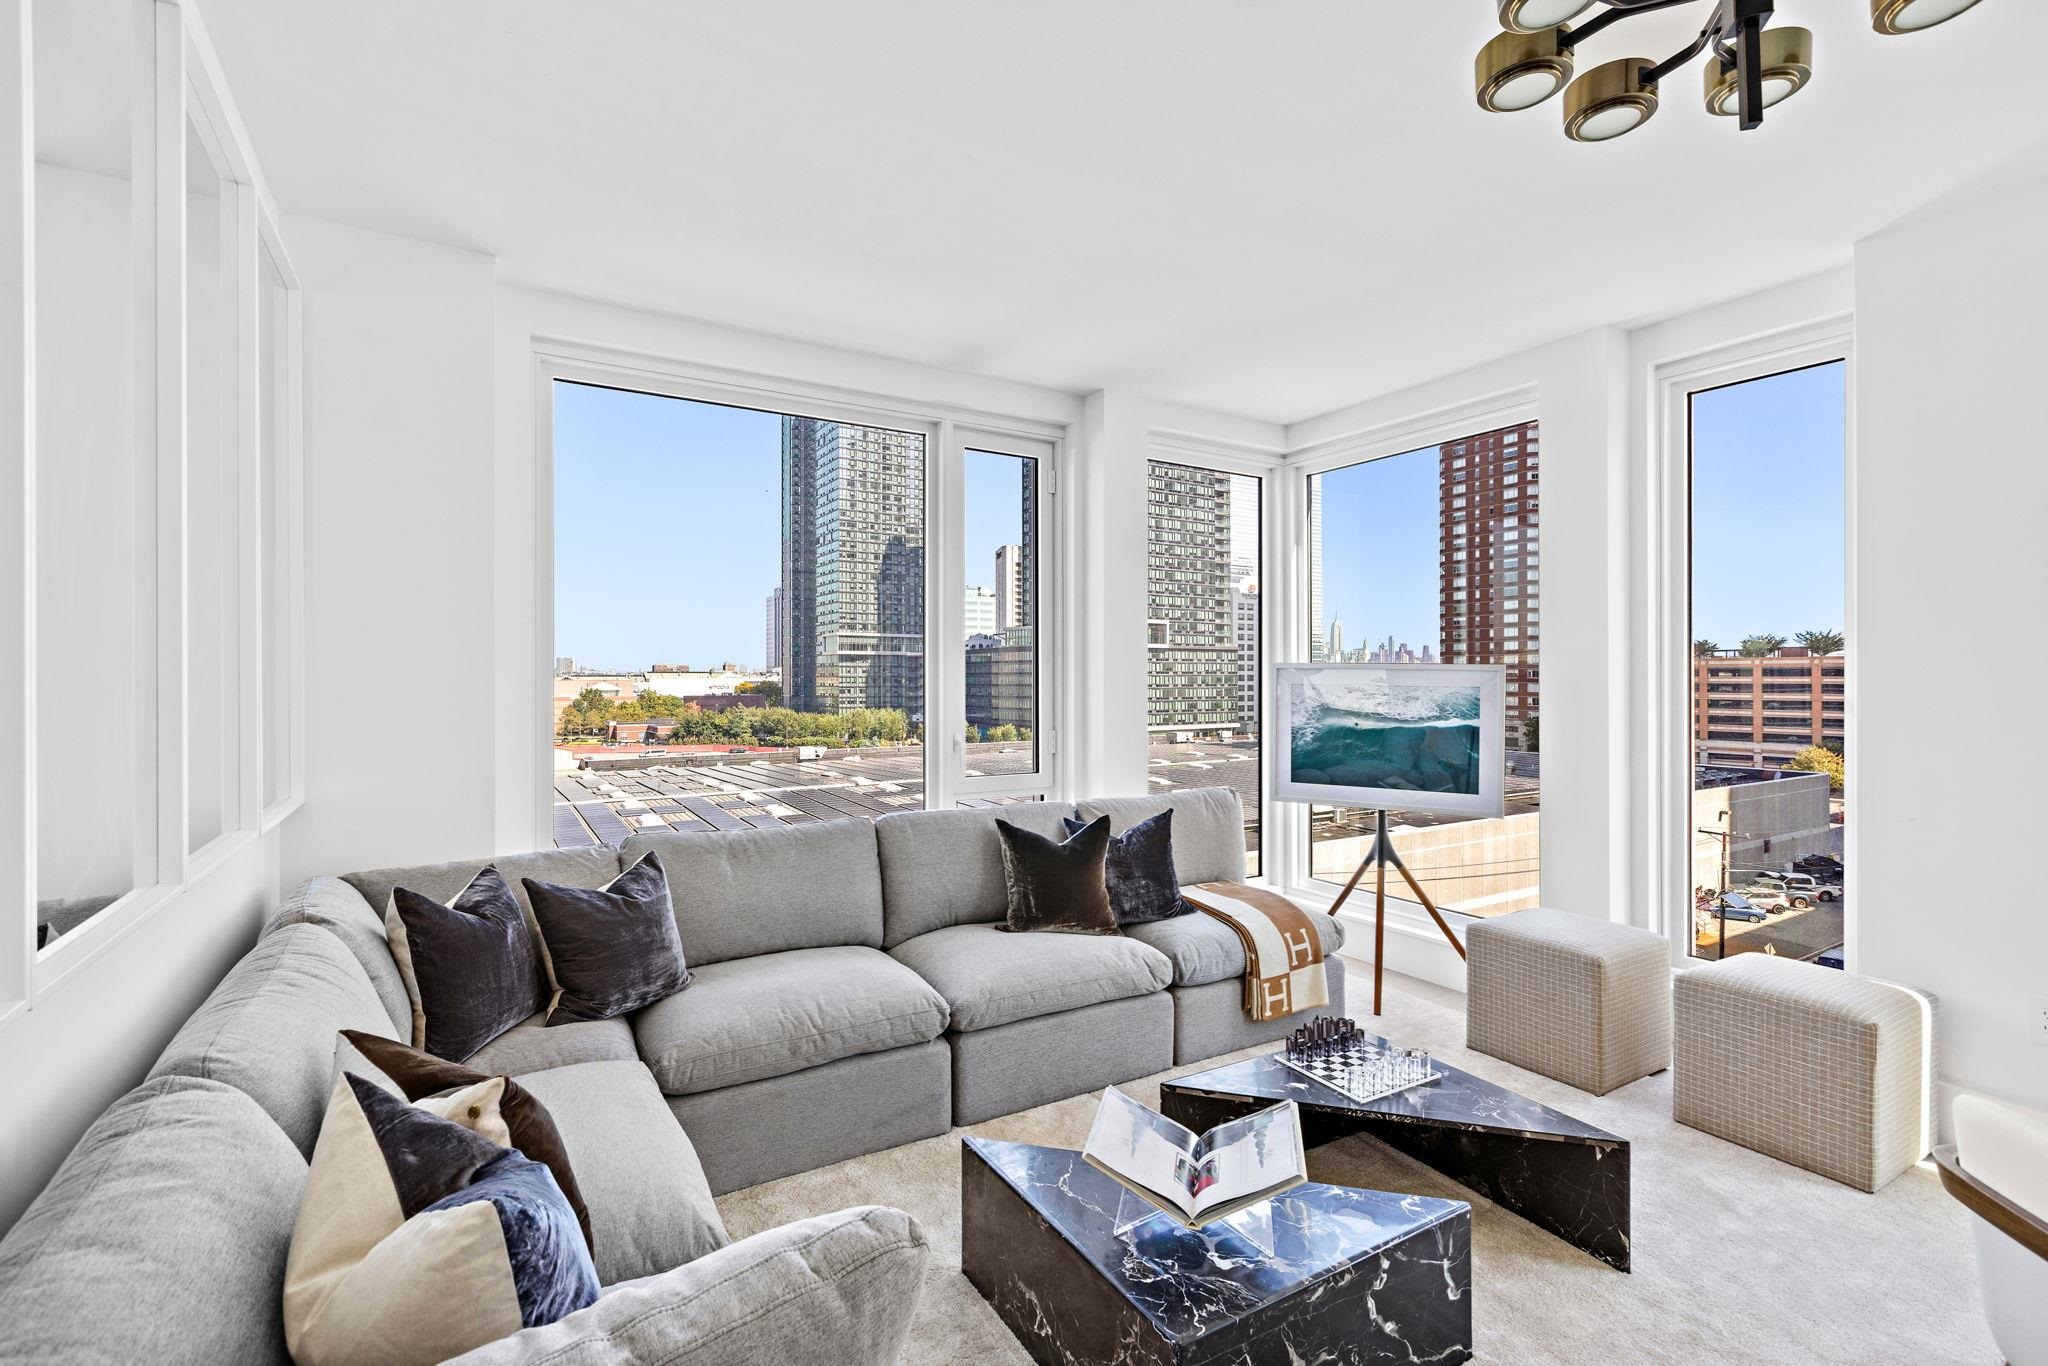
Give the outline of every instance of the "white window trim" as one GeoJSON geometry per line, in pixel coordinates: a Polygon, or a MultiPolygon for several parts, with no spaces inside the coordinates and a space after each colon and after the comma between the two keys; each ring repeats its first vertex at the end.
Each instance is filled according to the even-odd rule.
{"type": "MultiPolygon", "coordinates": [[[[276,391],[284,418],[277,470],[285,504],[279,528],[278,567],[287,579],[283,600],[284,628],[287,635],[285,692],[288,718],[285,740],[285,781],[276,799],[260,811],[259,830],[269,832],[304,806],[306,795],[306,596],[304,542],[304,402],[303,285],[287,251],[273,211],[258,196],[256,222],[260,252],[268,253],[284,285],[285,295],[277,322],[283,347],[283,375],[276,391]]],[[[268,647],[259,586],[255,602],[257,697],[262,702],[263,657],[268,647]]],[[[255,794],[260,803],[269,731],[261,722],[255,794]]],[[[256,513],[260,535],[261,504],[271,493],[261,480],[261,429],[257,435],[256,513]]],[[[257,354],[254,366],[269,365],[272,358],[257,354]]],[[[271,426],[270,415],[259,415],[263,427],[271,426]]],[[[258,578],[262,569],[260,552],[254,564],[258,578]]],[[[259,263],[256,287],[263,288],[259,263]]]]}
{"type": "Polygon", "coordinates": [[[1282,886],[1274,874],[1273,818],[1280,805],[1273,798],[1272,748],[1265,729],[1270,700],[1266,681],[1270,662],[1278,658],[1286,640],[1282,624],[1290,596],[1294,542],[1287,537],[1288,515],[1283,511],[1285,456],[1277,451],[1157,429],[1147,433],[1146,459],[1254,478],[1260,480],[1260,621],[1259,626],[1260,810],[1256,813],[1260,835],[1259,876],[1250,880],[1257,885],[1282,886]]]}
{"type": "MultiPolygon", "coordinates": [[[[197,8],[165,0],[137,3],[131,73],[135,255],[135,439],[138,636],[137,709],[155,746],[138,755],[134,886],[48,949],[36,950],[35,557],[34,272],[33,0],[0,0],[0,67],[20,73],[16,95],[0,114],[0,136],[14,152],[4,174],[12,190],[0,200],[0,281],[19,285],[20,313],[0,320],[0,406],[10,436],[0,439],[0,474],[14,492],[18,554],[0,574],[0,638],[11,666],[0,680],[0,705],[28,738],[11,761],[0,761],[0,864],[19,870],[0,903],[15,909],[0,943],[0,1024],[17,1017],[258,837],[260,791],[244,780],[250,762],[261,763],[261,707],[239,707],[238,797],[221,836],[196,853],[187,853],[184,553],[184,163],[186,114],[199,121],[231,173],[222,195],[223,239],[232,249],[222,293],[236,328],[237,409],[223,420],[235,475],[235,677],[246,683],[255,640],[247,605],[260,596],[249,473],[255,467],[251,311],[259,221],[275,231],[276,213],[197,8]]],[[[294,660],[293,688],[303,690],[303,655],[294,660]]],[[[274,241],[278,262],[289,270],[280,242],[274,241]]],[[[294,504],[294,536],[303,523],[294,504]]]]}
{"type": "MultiPolygon", "coordinates": [[[[534,411],[534,638],[530,662],[529,749],[537,778],[529,795],[534,848],[552,848],[552,694],[555,606],[553,383],[558,380],[918,433],[926,438],[927,741],[950,729],[950,743],[926,744],[925,757],[926,809],[949,809],[963,797],[1042,794],[1052,799],[1070,798],[1060,754],[1041,746],[1039,772],[1014,778],[962,780],[959,737],[964,730],[964,660],[958,651],[931,651],[931,640],[964,639],[964,505],[964,446],[1048,455],[1051,490],[1067,485],[1070,443],[1067,425],[928,400],[812,383],[788,377],[713,366],[537,335],[530,339],[534,411]]],[[[1074,576],[1065,570],[1064,504],[1041,488],[1039,568],[1041,727],[1057,738],[1069,734],[1074,576]]]]}
{"type": "MultiPolygon", "coordinates": [[[[1649,928],[1667,935],[1675,966],[1691,965],[1691,900],[1693,764],[1691,573],[1691,396],[1697,392],[1834,362],[1845,362],[1845,710],[1845,747],[1857,752],[1857,550],[1854,517],[1856,476],[1854,331],[1852,317],[1841,314],[1657,363],[1651,369],[1650,459],[1644,472],[1647,584],[1642,640],[1646,642],[1645,731],[1638,739],[1649,813],[1637,902],[1649,928]]],[[[1845,827],[1845,905],[1857,906],[1856,810],[1859,769],[1851,765],[1845,797],[1851,816],[1845,827]]],[[[1845,917],[1845,965],[1853,972],[1857,966],[1859,918],[1852,912],[1845,917]]]]}
{"type": "MultiPolygon", "coordinates": [[[[1540,395],[1536,384],[1527,384],[1451,405],[1424,410],[1289,453],[1280,480],[1287,490],[1288,599],[1282,630],[1285,652],[1275,659],[1305,659],[1308,646],[1308,477],[1437,446],[1481,433],[1540,420],[1540,395]]],[[[1276,884],[1293,899],[1315,908],[1328,908],[1341,890],[1342,884],[1312,877],[1309,844],[1309,810],[1306,804],[1269,802],[1270,818],[1265,844],[1276,884]]],[[[1442,947],[1441,935],[1419,903],[1388,890],[1386,931],[1442,947]]],[[[1371,921],[1370,898],[1356,892],[1343,912],[1346,921],[1362,927],[1371,921]]]]}

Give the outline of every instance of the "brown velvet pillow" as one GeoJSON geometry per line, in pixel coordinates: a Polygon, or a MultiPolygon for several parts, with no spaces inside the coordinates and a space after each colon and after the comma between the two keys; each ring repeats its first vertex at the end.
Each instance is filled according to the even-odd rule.
{"type": "MultiPolygon", "coordinates": [[[[566,1146],[551,1116],[538,1099],[507,1077],[499,1108],[514,1145],[524,1156],[547,1167],[575,1214],[588,1247],[594,1249],[590,1215],[568,1159],[566,1146]]],[[[364,1059],[395,1083],[409,1103],[488,1080],[489,1076],[391,1040],[354,1030],[340,1032],[364,1059]]]]}
{"type": "Polygon", "coordinates": [[[1110,821],[1105,815],[1062,842],[1027,831],[999,818],[994,821],[1001,839],[1008,899],[1007,921],[997,928],[1014,932],[1051,932],[1108,935],[1120,934],[1107,889],[1106,860],[1110,844],[1110,821]]]}

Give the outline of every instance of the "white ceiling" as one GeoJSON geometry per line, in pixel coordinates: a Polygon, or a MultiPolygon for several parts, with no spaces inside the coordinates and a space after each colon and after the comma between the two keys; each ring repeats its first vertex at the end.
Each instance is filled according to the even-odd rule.
{"type": "MultiPolygon", "coordinates": [[[[1697,64],[1666,83],[1664,109],[1644,131],[1605,147],[1566,143],[1557,101],[1517,116],[1484,115],[1472,101],[1472,55],[1494,29],[1491,0],[347,0],[201,0],[247,125],[282,209],[491,252],[505,279],[751,329],[1080,391],[1115,385],[1224,411],[1290,421],[1590,327],[1660,317],[1847,262],[1854,241],[1968,180],[2048,147],[2048,105],[2009,54],[2048,51],[2048,3],[1990,0],[1946,26],[1911,38],[1878,38],[1863,0],[1783,0],[1782,18],[1816,30],[1815,83],[1750,135],[1703,113],[1697,64]]],[[[1628,21],[1591,43],[1581,63],[1675,50],[1705,16],[1702,3],[1628,21]]]]}

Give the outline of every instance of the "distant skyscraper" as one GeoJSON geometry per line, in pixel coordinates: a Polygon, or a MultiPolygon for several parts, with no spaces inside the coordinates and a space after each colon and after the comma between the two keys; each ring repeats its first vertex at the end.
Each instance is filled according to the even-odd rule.
{"type": "Polygon", "coordinates": [[[1440,449],[1440,505],[1446,547],[1441,572],[1441,631],[1444,663],[1497,663],[1505,665],[1508,746],[1521,745],[1523,723],[1538,714],[1540,702],[1539,428],[1532,422],[1445,444],[1440,449]]]}
{"type": "Polygon", "coordinates": [[[1326,657],[1329,662],[1344,662],[1343,632],[1340,620],[1332,618],[1328,639],[1328,652],[1326,657]]]}
{"type": "Polygon", "coordinates": [[[1027,557],[1023,546],[1013,544],[999,547],[995,554],[995,595],[996,629],[1005,630],[1029,624],[1027,557]]]}
{"type": "Polygon", "coordinates": [[[979,634],[992,634],[997,631],[999,618],[998,595],[983,586],[968,586],[965,591],[964,612],[964,633],[970,637],[979,634]]]}
{"type": "Polygon", "coordinates": [[[1255,580],[1246,579],[1238,583],[1233,593],[1234,633],[1236,651],[1239,730],[1254,734],[1259,729],[1260,695],[1258,670],[1260,609],[1259,586],[1255,580]]]}
{"type": "Polygon", "coordinates": [[[1308,547],[1310,579],[1308,587],[1309,627],[1310,635],[1308,657],[1311,661],[1324,660],[1322,628],[1323,624],[1323,514],[1318,479],[1307,480],[1309,513],[1308,547]]]}
{"type": "Polygon", "coordinates": [[[772,670],[781,667],[784,654],[783,632],[786,609],[784,590],[779,586],[767,596],[765,617],[764,668],[772,670]]]}
{"type": "Polygon", "coordinates": [[[575,660],[571,657],[558,655],[555,659],[555,676],[564,676],[575,673],[575,660]]]}
{"type": "Polygon", "coordinates": [[[786,416],[782,420],[783,687],[789,704],[803,710],[842,712],[864,707],[902,709],[915,720],[923,718],[924,477],[923,438],[911,433],[786,416]]]}
{"type": "Polygon", "coordinates": [[[1148,474],[1148,724],[1153,730],[1233,729],[1238,725],[1237,644],[1231,568],[1231,475],[1163,461],[1151,461],[1148,474]]]}

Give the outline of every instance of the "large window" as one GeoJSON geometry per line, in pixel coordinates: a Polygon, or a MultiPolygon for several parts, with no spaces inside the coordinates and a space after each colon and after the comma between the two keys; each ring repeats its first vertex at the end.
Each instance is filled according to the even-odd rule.
{"type": "Polygon", "coordinates": [[[1147,693],[1150,783],[1154,791],[1213,786],[1234,787],[1244,807],[1248,876],[1260,875],[1261,790],[1260,691],[1261,480],[1255,476],[1154,459],[1148,469],[1147,693]]]}
{"type": "MultiPolygon", "coordinates": [[[[927,434],[556,380],[552,387],[555,483],[554,839],[561,846],[619,843],[634,830],[738,830],[916,809],[926,804],[927,434]]],[[[1035,726],[1024,724],[1002,743],[1029,758],[1035,726]]],[[[1015,498],[1021,475],[1003,470],[1015,498]]]]}
{"type": "Polygon", "coordinates": [[[1762,951],[1842,967],[1845,915],[1843,884],[1848,675],[1845,637],[1845,364],[1838,361],[1701,391],[1690,397],[1692,720],[1692,801],[1686,815],[1691,850],[1692,953],[1705,958],[1762,951]]]}
{"type": "Polygon", "coordinates": [[[965,712],[963,778],[1037,774],[1039,770],[1040,702],[1039,573],[1041,457],[968,448],[964,451],[966,548],[963,594],[965,712]]]}
{"type": "MultiPolygon", "coordinates": [[[[1540,442],[1537,424],[1530,422],[1314,474],[1308,478],[1309,636],[1312,659],[1333,662],[1485,663],[1506,666],[1506,817],[1475,819],[1389,812],[1401,856],[1439,907],[1482,917],[1537,905],[1541,747],[1539,663],[1541,643],[1540,442]]],[[[1310,875],[1329,882],[1346,881],[1370,847],[1372,812],[1324,807],[1310,808],[1310,875]]]]}

